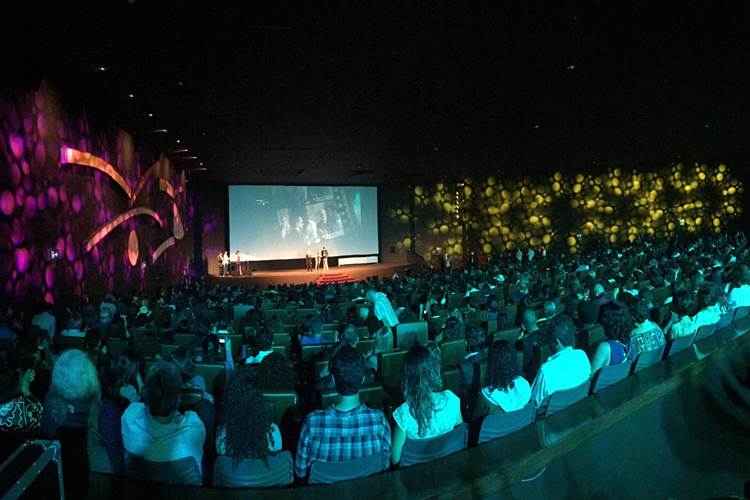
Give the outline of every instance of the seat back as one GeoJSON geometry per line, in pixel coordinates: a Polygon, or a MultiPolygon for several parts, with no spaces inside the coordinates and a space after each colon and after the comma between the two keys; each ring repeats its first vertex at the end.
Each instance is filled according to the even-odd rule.
{"type": "Polygon", "coordinates": [[[511,412],[503,412],[487,415],[482,422],[479,437],[479,443],[481,443],[507,435],[519,430],[534,422],[536,411],[534,403],[530,400],[524,408],[511,412]]]}
{"type": "Polygon", "coordinates": [[[232,319],[237,320],[243,318],[250,309],[252,307],[248,304],[238,304],[233,306],[232,312],[233,314],[232,319]]]}
{"type": "Polygon", "coordinates": [[[189,485],[196,485],[200,486],[202,482],[201,474],[196,460],[192,457],[186,457],[178,460],[165,462],[158,462],[146,460],[140,457],[131,456],[128,461],[128,466],[127,471],[129,478],[152,481],[170,484],[189,485]]]}
{"type": "Polygon", "coordinates": [[[399,350],[407,350],[416,343],[424,345],[428,340],[428,327],[427,322],[423,321],[417,321],[419,322],[402,323],[396,326],[396,345],[399,350]]]}
{"type": "Polygon", "coordinates": [[[665,356],[670,357],[688,348],[693,342],[695,334],[685,336],[676,338],[670,343],[666,349],[667,355],[665,356]]]}
{"type": "Polygon", "coordinates": [[[338,463],[315,461],[312,463],[309,480],[309,484],[330,484],[342,481],[365,477],[384,471],[389,460],[380,453],[376,453],[365,457],[338,463]]]}
{"type": "Polygon", "coordinates": [[[517,327],[501,330],[494,333],[493,337],[493,341],[502,340],[507,341],[512,344],[516,342],[522,331],[517,327]]]}
{"type": "Polygon", "coordinates": [[[273,333],[273,346],[280,346],[284,347],[291,344],[291,337],[288,333],[282,332],[273,333]]]}
{"type": "Polygon", "coordinates": [[[750,306],[743,306],[735,309],[733,320],[733,325],[734,329],[737,334],[743,334],[750,330],[750,306]]]}
{"type": "Polygon", "coordinates": [[[548,404],[545,412],[545,416],[550,416],[584,399],[588,396],[590,385],[590,381],[588,380],[578,386],[566,390],[555,392],[550,395],[548,404]]]}
{"type": "Polygon", "coordinates": [[[453,340],[444,342],[440,345],[441,360],[442,368],[446,368],[455,366],[462,361],[466,354],[466,341],[462,339],[453,340]]]}
{"type": "Polygon", "coordinates": [[[215,386],[214,384],[218,377],[223,375],[225,370],[225,364],[212,364],[200,363],[195,365],[195,373],[203,377],[205,381],[207,390],[211,392],[215,386]]]}
{"type": "Polygon", "coordinates": [[[460,393],[461,380],[460,371],[456,368],[451,368],[443,371],[443,383],[444,389],[450,390],[456,394],[460,393]]]}
{"type": "Polygon", "coordinates": [[[262,395],[264,399],[271,407],[272,413],[274,417],[274,422],[280,424],[284,416],[289,409],[295,407],[297,403],[297,396],[296,392],[267,392],[262,395]]]}
{"type": "Polygon", "coordinates": [[[662,359],[664,348],[653,349],[655,350],[641,352],[638,356],[634,363],[633,371],[636,372],[654,365],[660,362],[662,359]]]}
{"type": "Polygon", "coordinates": [[[392,351],[394,352],[381,353],[379,358],[380,368],[380,375],[384,386],[390,388],[401,388],[402,369],[406,353],[406,351],[392,351]]]}
{"type": "Polygon", "coordinates": [[[708,325],[704,325],[699,328],[696,333],[693,342],[697,342],[706,338],[710,337],[716,330],[716,324],[712,324],[708,325]]]}
{"type": "Polygon", "coordinates": [[[592,354],[597,347],[599,343],[606,340],[605,333],[603,327],[599,324],[592,324],[594,325],[589,325],[584,328],[585,345],[586,349],[584,350],[592,354]]]}
{"type": "Polygon", "coordinates": [[[466,448],[468,439],[468,426],[464,423],[455,427],[449,432],[440,436],[428,439],[418,439],[416,440],[406,439],[403,449],[400,463],[402,467],[427,462],[453,454],[466,448]]]}
{"type": "Polygon", "coordinates": [[[601,367],[594,375],[591,386],[591,394],[594,394],[624,379],[630,374],[632,367],[632,362],[626,360],[615,365],[601,367]]]}
{"type": "Polygon", "coordinates": [[[285,356],[287,355],[287,352],[288,346],[283,346],[275,345],[271,347],[274,354],[275,353],[281,354],[285,356]]]}
{"type": "Polygon", "coordinates": [[[376,343],[376,339],[362,339],[357,342],[356,349],[357,351],[364,356],[368,355],[372,351],[374,350],[376,343]]]}
{"type": "Polygon", "coordinates": [[[214,468],[214,486],[230,488],[263,487],[277,487],[289,485],[293,482],[293,460],[291,452],[287,451],[268,455],[265,460],[261,459],[244,459],[235,466],[233,459],[227,456],[221,456],[217,457],[214,468]]]}

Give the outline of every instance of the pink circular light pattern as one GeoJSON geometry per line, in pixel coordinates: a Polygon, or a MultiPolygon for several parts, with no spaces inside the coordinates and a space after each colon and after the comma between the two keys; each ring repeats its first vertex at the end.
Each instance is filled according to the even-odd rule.
{"type": "Polygon", "coordinates": [[[8,216],[12,214],[15,209],[15,198],[10,191],[4,191],[0,197],[0,208],[2,211],[2,213],[8,216]]]}
{"type": "Polygon", "coordinates": [[[47,190],[47,195],[49,203],[50,208],[56,208],[58,204],[59,199],[58,196],[58,192],[56,188],[52,186],[50,186],[47,190]]]}
{"type": "Polygon", "coordinates": [[[10,138],[11,151],[16,158],[20,159],[23,155],[25,147],[24,141],[22,137],[15,134],[13,134],[10,138]]]}
{"type": "Polygon", "coordinates": [[[25,248],[17,248],[15,254],[16,270],[21,273],[25,273],[28,269],[31,263],[31,255],[29,251],[25,248]]]}
{"type": "Polygon", "coordinates": [[[45,283],[47,287],[48,288],[52,288],[54,286],[55,276],[54,269],[53,265],[47,265],[46,269],[45,270],[45,283]]]}

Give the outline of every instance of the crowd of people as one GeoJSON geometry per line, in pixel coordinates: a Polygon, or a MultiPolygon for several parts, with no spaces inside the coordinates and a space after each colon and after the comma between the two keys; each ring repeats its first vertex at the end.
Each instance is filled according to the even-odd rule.
{"type": "Polygon", "coordinates": [[[217,456],[230,456],[234,464],[288,450],[295,454],[295,475],[304,482],[314,462],[344,462],[377,454],[384,468],[399,464],[406,441],[439,437],[463,422],[474,425],[489,413],[518,411],[530,404],[542,410],[553,393],[584,384],[600,368],[630,361],[643,352],[661,348],[670,340],[694,334],[701,326],[713,324],[737,307],[750,306],[750,275],[747,242],[742,234],[732,237],[646,242],[618,249],[607,248],[575,255],[555,254],[497,257],[482,267],[436,271],[427,267],[410,269],[388,279],[373,278],[359,283],[325,286],[303,285],[273,286],[265,289],[220,285],[204,280],[158,290],[152,295],[79,298],[58,304],[7,303],[0,312],[0,361],[3,395],[0,405],[0,434],[7,444],[38,436],[61,440],[67,475],[84,482],[89,469],[125,474],[132,459],[168,462],[191,457],[209,485],[209,471],[217,456]],[[399,324],[426,320],[429,328],[429,342],[411,346],[404,358],[401,386],[384,408],[370,407],[361,400],[360,390],[379,381],[378,356],[395,349],[394,335],[399,324]],[[457,364],[462,383],[456,392],[444,388],[441,345],[462,338],[466,343],[466,354],[457,364]],[[300,395],[295,427],[276,420],[263,393],[295,390],[300,395]],[[195,341],[164,356],[145,354],[140,341],[151,338],[168,345],[177,334],[194,336],[195,341]],[[328,367],[320,373],[300,357],[294,346],[326,344],[321,353],[328,367]],[[196,371],[196,365],[218,357],[225,365],[225,374],[210,385],[196,371]],[[578,334],[584,327],[600,324],[607,338],[589,349],[581,348],[578,334]],[[340,396],[333,405],[321,409],[319,393],[332,388],[340,396]],[[273,350],[275,333],[291,336],[286,355],[273,350]],[[374,341],[372,350],[363,353],[357,346],[363,330],[374,341]],[[516,337],[493,340],[492,332],[514,328],[516,337]],[[283,311],[313,311],[291,323],[283,311]],[[112,339],[123,339],[129,347],[113,354],[112,339]],[[231,334],[240,334],[242,348],[233,349],[231,334]],[[333,335],[323,325],[337,325],[333,335]]]}

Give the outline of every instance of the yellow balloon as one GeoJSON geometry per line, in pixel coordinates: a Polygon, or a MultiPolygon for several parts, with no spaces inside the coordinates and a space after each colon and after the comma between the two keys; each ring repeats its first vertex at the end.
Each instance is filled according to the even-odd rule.
{"type": "Polygon", "coordinates": [[[543,234],[542,240],[544,244],[549,244],[551,241],[551,235],[549,234],[545,234],[544,236],[543,234]]]}
{"type": "Polygon", "coordinates": [[[459,254],[462,254],[462,245],[459,243],[458,243],[453,247],[454,253],[461,255],[459,254]]]}
{"type": "Polygon", "coordinates": [[[496,184],[496,180],[494,176],[489,176],[487,180],[487,184],[490,186],[494,186],[496,184]]]}
{"type": "Polygon", "coordinates": [[[493,187],[489,186],[485,189],[485,196],[487,197],[491,197],[494,193],[495,192],[493,187]]]}
{"type": "Polygon", "coordinates": [[[405,248],[409,248],[411,247],[412,241],[410,237],[407,237],[403,240],[403,244],[405,248]]]}
{"type": "Polygon", "coordinates": [[[464,189],[464,194],[466,197],[470,197],[472,193],[473,192],[471,187],[469,186],[465,186],[464,189]]]}
{"type": "Polygon", "coordinates": [[[575,237],[573,236],[569,236],[567,239],[567,244],[571,247],[575,246],[577,243],[577,241],[575,237]]]}
{"type": "Polygon", "coordinates": [[[529,218],[529,222],[532,224],[538,224],[539,222],[539,217],[535,215],[533,215],[529,218]]]}
{"type": "Polygon", "coordinates": [[[422,186],[416,186],[414,190],[416,195],[421,196],[423,195],[424,191],[422,186]]]}
{"type": "Polygon", "coordinates": [[[483,250],[485,254],[489,254],[492,252],[492,248],[491,244],[487,243],[486,242],[483,246],[483,250]]]}
{"type": "Polygon", "coordinates": [[[440,226],[440,233],[445,234],[447,234],[449,231],[449,226],[444,224],[440,226]]]}

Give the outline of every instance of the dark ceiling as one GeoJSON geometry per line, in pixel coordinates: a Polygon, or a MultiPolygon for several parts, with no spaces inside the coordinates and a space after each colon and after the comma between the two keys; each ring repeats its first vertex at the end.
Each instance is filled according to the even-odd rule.
{"type": "Polygon", "coordinates": [[[744,157],[748,118],[746,67],[750,64],[748,20],[740,2],[683,2],[665,10],[665,2],[566,2],[507,2],[515,7],[470,7],[471,2],[375,2],[371,8],[348,2],[273,2],[273,7],[218,7],[212,2],[160,2],[132,0],[99,2],[91,5],[34,6],[35,12],[15,16],[6,54],[14,70],[13,89],[33,87],[42,77],[60,88],[69,104],[104,124],[122,126],[148,147],[171,151],[187,148],[188,152],[171,154],[179,166],[208,169],[194,174],[229,182],[374,182],[457,175],[482,170],[529,172],[603,164],[650,165],[682,159],[738,161],[744,157]]]}

